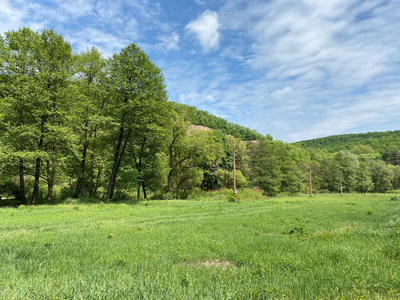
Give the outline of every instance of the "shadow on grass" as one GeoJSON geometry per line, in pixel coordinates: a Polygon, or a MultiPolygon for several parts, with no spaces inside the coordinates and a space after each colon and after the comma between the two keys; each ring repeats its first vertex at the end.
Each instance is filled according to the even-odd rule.
{"type": "MultiPolygon", "coordinates": [[[[86,197],[88,198],[69,198],[62,200],[58,200],[48,203],[44,200],[38,200],[36,205],[47,205],[70,204],[104,204],[108,203],[113,204],[137,204],[141,201],[135,200],[137,199],[131,200],[123,199],[125,200],[117,199],[112,199],[108,201],[106,199],[92,198],[86,197]]],[[[12,207],[16,208],[22,205],[21,201],[17,199],[5,199],[3,198],[0,202],[0,207],[12,207]]],[[[25,205],[31,205],[29,199],[25,205]]]]}
{"type": "Polygon", "coordinates": [[[136,204],[140,202],[136,200],[137,199],[131,200],[123,199],[125,200],[117,199],[113,199],[109,200],[96,198],[84,197],[86,198],[68,198],[64,200],[58,201],[52,204],[96,204],[107,203],[118,204],[122,203],[127,204],[136,204]]]}

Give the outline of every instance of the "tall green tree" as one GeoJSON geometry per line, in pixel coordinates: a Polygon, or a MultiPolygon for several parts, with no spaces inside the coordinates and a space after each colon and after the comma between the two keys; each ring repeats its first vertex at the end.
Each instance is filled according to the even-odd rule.
{"type": "Polygon", "coordinates": [[[222,144],[212,130],[204,131],[200,129],[194,129],[188,130],[189,124],[182,116],[177,116],[171,127],[168,142],[169,170],[167,178],[167,191],[170,193],[175,186],[178,195],[183,186],[186,189],[200,184],[203,179],[203,171],[200,167],[211,163],[215,165],[224,155],[222,144]]]}
{"type": "Polygon", "coordinates": [[[36,42],[34,46],[35,57],[37,64],[36,84],[41,96],[34,100],[35,109],[33,113],[37,126],[37,147],[39,154],[36,159],[34,186],[32,197],[32,204],[36,203],[38,193],[39,181],[41,175],[42,159],[45,163],[46,177],[48,188],[47,202],[51,202],[56,176],[56,170],[57,162],[60,158],[61,139],[68,131],[67,117],[71,112],[69,108],[73,99],[70,98],[69,90],[71,83],[70,79],[73,72],[73,58],[71,45],[64,40],[63,36],[56,33],[51,29],[45,29],[37,34],[36,42]]]}
{"type": "Polygon", "coordinates": [[[334,160],[330,157],[326,157],[321,161],[319,174],[320,174],[321,183],[320,187],[327,190],[332,193],[335,192],[339,191],[340,188],[339,183],[341,173],[340,166],[336,160],[334,160]]]}
{"type": "Polygon", "coordinates": [[[357,157],[357,156],[346,150],[343,150],[338,152],[335,156],[333,160],[335,164],[339,167],[339,173],[342,179],[343,191],[347,192],[351,192],[355,189],[357,182],[357,171],[359,167],[359,163],[357,157]]]}
{"type": "Polygon", "coordinates": [[[301,175],[296,165],[290,158],[290,154],[284,143],[277,141],[271,141],[267,138],[263,138],[257,143],[251,145],[250,150],[249,173],[250,177],[250,181],[253,185],[262,189],[267,195],[274,196],[281,192],[294,193],[299,191],[301,187],[301,175]]]}
{"type": "Polygon", "coordinates": [[[373,189],[373,183],[369,172],[367,163],[363,162],[360,162],[356,177],[357,181],[357,190],[362,193],[365,193],[373,189]]]}
{"type": "Polygon", "coordinates": [[[33,115],[35,109],[34,102],[38,96],[36,78],[38,65],[35,54],[35,46],[37,38],[37,34],[28,28],[23,28],[17,31],[10,31],[5,33],[5,38],[0,37],[0,126],[3,155],[4,170],[8,170],[8,175],[13,175],[18,174],[19,180],[19,192],[18,197],[22,204],[26,204],[25,176],[30,172],[25,169],[27,165],[32,159],[36,148],[34,144],[35,134],[35,119],[33,115]]]}
{"type": "Polygon", "coordinates": [[[370,160],[368,161],[367,161],[369,172],[374,185],[374,191],[377,192],[381,193],[385,192],[391,188],[391,182],[393,178],[393,174],[392,171],[384,161],[380,161],[370,160]]]}
{"type": "Polygon", "coordinates": [[[148,122],[150,116],[161,117],[156,104],[160,101],[167,101],[164,79],[160,69],[151,62],[148,57],[136,44],[132,43],[126,47],[118,54],[114,54],[110,60],[108,70],[109,74],[110,98],[109,114],[113,119],[114,125],[110,137],[114,144],[112,164],[109,176],[109,181],[107,189],[106,198],[109,199],[113,197],[116,181],[121,164],[126,154],[126,151],[134,131],[139,130],[138,125],[148,122]]]}
{"type": "Polygon", "coordinates": [[[106,62],[99,51],[94,46],[92,48],[77,55],[75,59],[74,70],[74,89],[70,88],[70,93],[74,95],[75,100],[72,104],[72,113],[68,116],[70,134],[63,137],[63,143],[71,158],[68,163],[70,167],[70,176],[76,179],[76,195],[81,197],[88,196],[93,197],[97,189],[96,179],[101,175],[101,167],[104,162],[104,156],[108,156],[103,149],[108,147],[107,143],[104,138],[107,131],[107,127],[111,127],[111,118],[107,117],[107,104],[108,97],[106,79],[106,62]]]}

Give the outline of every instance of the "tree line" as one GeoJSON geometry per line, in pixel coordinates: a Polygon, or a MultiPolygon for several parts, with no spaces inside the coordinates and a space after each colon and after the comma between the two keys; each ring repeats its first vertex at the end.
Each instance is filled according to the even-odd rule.
{"type": "Polygon", "coordinates": [[[337,135],[314,139],[302,141],[296,144],[303,144],[307,147],[317,149],[324,149],[331,153],[337,152],[341,150],[347,150],[351,151],[354,147],[359,146],[369,146],[374,149],[374,151],[382,155],[387,149],[396,149],[400,148],[400,131],[399,130],[395,131],[377,132],[372,132],[356,134],[349,134],[337,135]]]}
{"type": "Polygon", "coordinates": [[[356,146],[350,151],[329,152],[324,150],[308,148],[303,144],[290,144],[273,140],[270,135],[264,136],[254,131],[188,106],[168,101],[162,72],[136,44],[132,43],[106,60],[95,47],[79,53],[74,53],[69,43],[59,34],[50,29],[35,32],[27,27],[6,33],[0,39],[0,196],[14,197],[19,203],[43,203],[65,198],[138,199],[164,199],[174,197],[183,198],[197,189],[208,190],[233,187],[233,153],[236,158],[236,187],[251,187],[260,189],[269,196],[307,192],[309,170],[311,166],[314,189],[329,192],[338,192],[340,180],[345,192],[362,191],[383,192],[400,187],[400,153],[395,149],[388,149],[382,156],[369,146],[356,146]],[[193,129],[192,124],[208,126],[210,130],[193,129]]]}

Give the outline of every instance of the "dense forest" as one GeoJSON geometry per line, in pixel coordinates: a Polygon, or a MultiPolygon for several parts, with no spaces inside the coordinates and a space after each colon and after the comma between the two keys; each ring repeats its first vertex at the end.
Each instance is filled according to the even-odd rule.
{"type": "Polygon", "coordinates": [[[69,198],[92,198],[108,200],[133,199],[157,199],[186,198],[196,193],[222,188],[233,189],[233,154],[235,154],[237,188],[258,188],[269,196],[309,193],[309,171],[312,175],[314,192],[339,192],[340,188],[345,192],[384,192],[400,188],[400,154],[390,132],[380,143],[371,144],[362,142],[343,145],[336,143],[335,150],[318,146],[312,147],[305,142],[292,144],[273,140],[270,135],[264,136],[254,131],[188,106],[168,101],[162,72],[136,44],[132,43],[106,59],[95,47],[80,53],[74,53],[69,43],[59,34],[48,28],[37,33],[26,27],[0,36],[0,206],[5,198],[23,204],[49,203],[69,198]],[[190,129],[191,124],[207,126],[213,130],[190,129]]]}
{"type": "Polygon", "coordinates": [[[297,144],[303,144],[310,148],[319,149],[323,149],[331,153],[336,152],[342,150],[351,150],[356,146],[363,145],[367,145],[372,147],[377,153],[383,154],[386,149],[395,148],[400,148],[400,130],[395,131],[379,132],[372,132],[356,134],[349,134],[337,135],[314,139],[297,142],[297,144]]]}
{"type": "Polygon", "coordinates": [[[254,130],[253,130],[237,124],[228,122],[228,121],[222,118],[214,116],[210,114],[206,111],[199,110],[195,107],[177,103],[175,102],[171,102],[171,105],[174,111],[181,115],[185,115],[189,122],[195,125],[200,125],[208,127],[216,130],[223,135],[228,134],[245,141],[258,140],[263,136],[254,130]]]}

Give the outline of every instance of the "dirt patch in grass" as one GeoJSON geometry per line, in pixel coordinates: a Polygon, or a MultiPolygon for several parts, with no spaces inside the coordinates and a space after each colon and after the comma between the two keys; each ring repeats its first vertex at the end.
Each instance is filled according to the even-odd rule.
{"type": "Polygon", "coordinates": [[[224,261],[220,260],[216,259],[218,260],[206,260],[206,261],[195,264],[196,263],[189,263],[188,266],[204,266],[210,268],[221,267],[224,269],[228,268],[235,269],[237,268],[233,262],[229,261],[224,261]]]}

